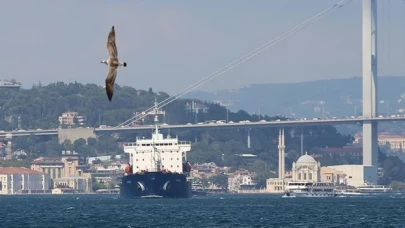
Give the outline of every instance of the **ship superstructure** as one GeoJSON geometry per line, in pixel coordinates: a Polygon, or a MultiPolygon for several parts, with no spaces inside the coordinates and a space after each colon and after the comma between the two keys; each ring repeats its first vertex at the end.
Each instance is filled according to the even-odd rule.
{"type": "Polygon", "coordinates": [[[324,182],[301,182],[297,181],[295,182],[290,182],[285,192],[284,197],[333,197],[337,196],[337,195],[336,191],[335,193],[336,187],[334,183],[324,182]]]}
{"type": "Polygon", "coordinates": [[[122,179],[121,190],[121,196],[129,198],[140,197],[166,197],[183,198],[191,196],[191,179],[189,176],[191,170],[191,166],[187,160],[187,153],[191,148],[191,142],[179,141],[177,136],[173,139],[168,134],[166,138],[159,132],[158,119],[158,115],[163,115],[166,113],[158,108],[157,102],[155,102],[155,108],[146,114],[154,115],[155,128],[151,138],[141,138],[137,137],[135,142],[124,143],[124,152],[129,154],[129,164],[122,179]]]}

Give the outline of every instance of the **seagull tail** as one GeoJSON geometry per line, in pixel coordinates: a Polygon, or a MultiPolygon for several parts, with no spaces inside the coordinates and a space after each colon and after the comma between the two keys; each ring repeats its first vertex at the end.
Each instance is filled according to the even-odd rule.
{"type": "Polygon", "coordinates": [[[109,101],[111,102],[113,96],[113,92],[107,89],[106,91],[107,95],[109,101]]]}
{"type": "Polygon", "coordinates": [[[111,103],[112,98],[112,94],[111,93],[107,93],[108,99],[111,103]]]}

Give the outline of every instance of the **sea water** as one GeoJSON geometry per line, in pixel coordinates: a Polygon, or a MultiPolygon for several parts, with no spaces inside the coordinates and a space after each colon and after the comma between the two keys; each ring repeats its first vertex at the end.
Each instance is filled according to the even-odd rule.
{"type": "Polygon", "coordinates": [[[188,227],[193,228],[202,227],[206,228],[211,227],[219,228],[224,227],[405,227],[405,194],[391,194],[368,195],[325,198],[283,198],[279,195],[247,195],[229,194],[204,196],[187,199],[136,199],[132,200],[122,199],[117,195],[32,195],[0,196],[0,210],[1,214],[0,227],[9,228],[36,227],[40,228],[53,227],[93,227],[97,228],[108,227],[121,227],[125,228],[146,227],[188,227]]]}

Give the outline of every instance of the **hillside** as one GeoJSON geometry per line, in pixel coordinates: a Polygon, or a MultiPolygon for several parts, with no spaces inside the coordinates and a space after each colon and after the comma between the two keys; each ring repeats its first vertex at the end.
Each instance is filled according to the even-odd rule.
{"type": "MultiPolygon", "coordinates": [[[[355,77],[357,78],[323,80],[299,83],[277,84],[255,84],[250,86],[232,90],[223,90],[211,92],[196,91],[188,94],[186,98],[191,98],[209,101],[219,101],[224,104],[230,104],[229,109],[236,110],[243,108],[250,113],[260,112],[270,115],[282,114],[290,117],[292,112],[297,117],[322,117],[322,105],[320,101],[325,101],[324,108],[325,117],[332,117],[349,116],[361,114],[362,84],[362,77],[355,77]]],[[[405,77],[389,76],[384,77],[379,77],[378,86],[378,100],[384,100],[385,102],[379,106],[380,113],[395,113],[400,109],[405,109],[405,77]]]]}
{"type": "MultiPolygon", "coordinates": [[[[169,96],[163,92],[154,93],[151,87],[148,91],[127,87],[117,86],[113,101],[109,104],[103,88],[92,84],[85,85],[78,83],[66,84],[62,82],[45,85],[36,85],[29,89],[14,91],[5,90],[0,92],[0,110],[1,130],[9,130],[17,128],[19,116],[22,129],[51,128],[59,128],[58,116],[67,111],[75,111],[88,117],[85,126],[97,127],[102,124],[115,126],[133,116],[133,112],[141,112],[152,106],[155,98],[160,102],[169,96]]],[[[231,130],[170,130],[170,134],[178,135],[180,139],[194,142],[188,159],[193,163],[213,162],[223,166],[231,166],[237,168],[246,168],[259,173],[259,183],[263,186],[267,177],[274,176],[278,159],[277,145],[278,129],[273,128],[259,129],[251,129],[251,149],[246,146],[247,135],[246,128],[231,130]],[[249,153],[257,155],[257,159],[249,160],[242,159],[236,154],[249,153]]],[[[20,157],[25,163],[39,156],[59,156],[62,149],[74,149],[82,156],[93,156],[97,154],[120,154],[124,151],[118,147],[120,142],[133,141],[136,136],[143,136],[150,137],[150,132],[142,133],[135,132],[116,135],[103,135],[101,140],[88,140],[80,139],[73,142],[66,141],[63,145],[59,145],[55,137],[34,136],[13,138],[13,150],[25,150],[29,156],[20,157]]],[[[162,122],[173,124],[196,122],[211,120],[226,119],[227,109],[217,104],[180,99],[165,107],[166,115],[162,122]],[[193,101],[201,108],[197,114],[189,107],[193,101]]],[[[305,139],[304,148],[310,152],[313,148],[330,147],[340,147],[352,141],[352,136],[339,134],[335,128],[330,126],[304,128],[305,139]]],[[[300,140],[292,134],[296,129],[286,128],[286,159],[287,167],[299,157],[299,150],[300,140]]],[[[242,110],[235,112],[228,112],[229,121],[237,121],[246,120],[255,121],[259,119],[258,115],[250,115],[242,110]]],[[[281,118],[277,116],[272,117],[265,115],[260,119],[273,120],[281,118]]],[[[17,164],[15,159],[14,163],[1,162],[1,166],[17,164]]],[[[145,119],[145,124],[151,124],[152,118],[145,119]]],[[[340,160],[336,162],[346,163],[348,161],[340,160]]]]}

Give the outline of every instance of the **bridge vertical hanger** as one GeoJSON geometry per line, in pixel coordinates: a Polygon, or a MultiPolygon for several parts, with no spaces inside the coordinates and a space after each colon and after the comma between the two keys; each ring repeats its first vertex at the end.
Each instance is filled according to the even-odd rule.
{"type": "Polygon", "coordinates": [[[250,134],[251,128],[247,128],[247,148],[249,148],[250,150],[251,146],[251,141],[250,134]]]}
{"type": "Polygon", "coordinates": [[[301,127],[300,143],[300,155],[303,156],[304,155],[303,152],[304,148],[303,150],[303,127],[301,127]]]}
{"type": "MultiPolygon", "coordinates": [[[[377,70],[377,0],[363,0],[362,5],[362,9],[363,13],[362,18],[362,63],[363,85],[362,84],[363,92],[363,116],[365,119],[372,118],[377,116],[377,70]]],[[[363,122],[363,166],[371,166],[375,167],[373,173],[369,175],[374,183],[369,184],[376,184],[377,180],[378,154],[378,143],[377,122],[375,121],[367,120],[363,122]]]]}

